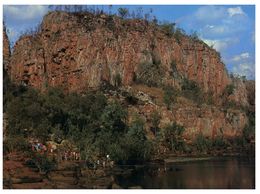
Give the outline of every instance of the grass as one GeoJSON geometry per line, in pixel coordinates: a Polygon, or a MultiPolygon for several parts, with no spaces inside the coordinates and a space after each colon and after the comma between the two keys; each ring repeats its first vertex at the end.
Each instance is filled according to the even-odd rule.
{"type": "Polygon", "coordinates": [[[143,84],[136,84],[132,86],[132,89],[136,92],[141,91],[147,94],[153,98],[156,103],[156,104],[161,105],[165,104],[164,103],[163,98],[163,93],[164,95],[163,89],[155,87],[150,87],[143,84]]]}

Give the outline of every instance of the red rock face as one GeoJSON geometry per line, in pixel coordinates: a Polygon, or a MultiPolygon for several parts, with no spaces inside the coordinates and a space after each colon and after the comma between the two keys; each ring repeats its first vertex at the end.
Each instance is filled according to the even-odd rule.
{"type": "Polygon", "coordinates": [[[8,37],[6,33],[6,28],[4,24],[3,29],[3,59],[4,67],[7,71],[8,67],[8,64],[10,56],[10,45],[8,37]]]}
{"type": "Polygon", "coordinates": [[[61,87],[68,91],[82,91],[88,88],[97,87],[104,81],[114,84],[117,73],[121,76],[123,85],[132,85],[134,76],[137,71],[139,63],[152,61],[155,55],[161,62],[161,66],[165,73],[162,82],[174,84],[175,80],[170,75],[171,71],[171,62],[176,60],[176,68],[181,76],[196,81],[206,92],[211,91],[215,96],[219,96],[230,81],[225,69],[225,67],[215,50],[210,48],[202,42],[193,40],[187,37],[183,37],[180,44],[172,37],[166,36],[163,32],[147,22],[135,20],[125,21],[115,17],[111,17],[103,15],[99,17],[95,17],[87,15],[77,16],[62,12],[52,12],[44,17],[41,32],[34,36],[26,36],[21,38],[16,44],[14,48],[14,53],[11,59],[11,79],[18,83],[24,83],[43,90],[47,85],[52,86],[61,87]]]}
{"type": "Polygon", "coordinates": [[[197,134],[201,133],[205,136],[211,138],[218,136],[233,137],[241,135],[244,127],[247,122],[247,118],[246,114],[240,111],[236,110],[227,110],[227,112],[222,112],[219,108],[215,107],[205,106],[200,108],[186,105],[177,106],[171,111],[167,110],[166,107],[160,107],[149,104],[144,105],[140,107],[139,106],[137,110],[148,120],[154,111],[159,111],[161,115],[160,127],[162,128],[171,123],[175,122],[185,127],[184,137],[188,139],[194,139],[197,134]]]}
{"type": "Polygon", "coordinates": [[[232,81],[234,82],[233,83],[235,87],[233,94],[229,96],[229,100],[233,101],[239,104],[244,106],[248,106],[247,91],[245,83],[241,80],[237,79],[232,81]]]}

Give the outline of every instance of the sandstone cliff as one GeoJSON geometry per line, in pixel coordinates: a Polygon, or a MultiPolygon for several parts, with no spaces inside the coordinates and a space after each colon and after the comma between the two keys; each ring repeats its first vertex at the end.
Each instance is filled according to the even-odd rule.
{"type": "Polygon", "coordinates": [[[138,68],[141,63],[154,63],[159,61],[162,71],[161,82],[177,86],[180,81],[179,77],[184,77],[195,81],[203,88],[205,92],[212,92],[213,96],[218,96],[230,82],[230,80],[223,64],[217,52],[209,47],[204,43],[186,36],[182,36],[179,42],[173,37],[168,36],[154,25],[145,21],[139,20],[123,20],[117,17],[104,15],[96,16],[89,14],[80,15],[70,14],[63,12],[51,12],[45,16],[41,25],[41,31],[32,36],[24,36],[15,44],[14,51],[11,61],[11,79],[19,83],[24,83],[42,89],[47,85],[52,86],[60,86],[69,91],[82,91],[89,87],[98,87],[104,81],[114,84],[117,73],[121,76],[123,85],[129,85],[133,84],[134,78],[138,72],[138,68]],[[170,67],[173,62],[177,64],[174,70],[170,67]],[[173,71],[178,72],[178,77],[173,76],[173,71]]]}
{"type": "Polygon", "coordinates": [[[241,135],[244,127],[247,124],[248,120],[246,113],[237,109],[225,109],[211,105],[202,104],[201,107],[187,101],[181,97],[177,98],[177,102],[176,102],[171,110],[169,110],[164,106],[161,105],[160,100],[160,93],[164,93],[159,89],[151,88],[148,93],[145,87],[138,87],[138,90],[137,90],[131,94],[136,94],[137,98],[144,102],[144,104],[129,107],[129,113],[134,115],[136,113],[143,116],[147,124],[147,132],[151,137],[153,136],[150,130],[151,124],[151,116],[155,111],[159,112],[161,116],[160,127],[163,128],[169,123],[176,122],[181,125],[185,127],[185,134],[184,134],[187,139],[191,139],[195,138],[198,133],[202,133],[205,137],[213,138],[217,136],[233,137],[241,135]],[[142,97],[139,97],[138,93],[146,93],[147,97],[145,99],[143,94],[142,97]],[[154,90],[157,90],[155,94],[154,90]]]}
{"type": "MultiPolygon", "coordinates": [[[[160,72],[156,79],[164,85],[180,86],[184,78],[195,81],[205,92],[212,95],[218,101],[222,101],[221,97],[227,85],[233,83],[236,91],[228,98],[243,105],[248,106],[248,100],[253,92],[248,93],[251,84],[245,84],[242,80],[233,82],[229,77],[218,53],[201,41],[185,35],[178,37],[168,36],[163,30],[156,25],[142,20],[123,20],[118,17],[105,15],[95,16],[91,14],[71,14],[64,12],[51,12],[44,17],[40,31],[32,35],[22,36],[15,44],[8,68],[9,75],[14,82],[34,87],[43,90],[48,86],[62,87],[65,91],[85,92],[88,88],[98,88],[104,81],[114,85],[119,74],[123,86],[135,85],[135,79],[139,72],[141,64],[155,64],[160,66],[160,72]]],[[[174,121],[186,127],[186,136],[192,137],[200,132],[207,136],[212,137],[218,135],[235,136],[241,133],[248,119],[245,113],[239,110],[231,109],[224,109],[218,106],[221,102],[211,106],[205,105],[197,107],[193,104],[177,103],[171,111],[164,106],[154,102],[129,108],[129,112],[134,111],[143,115],[148,121],[151,113],[156,110],[162,114],[161,126],[174,121]]],[[[8,53],[8,42],[4,41],[6,57],[8,53]]]]}

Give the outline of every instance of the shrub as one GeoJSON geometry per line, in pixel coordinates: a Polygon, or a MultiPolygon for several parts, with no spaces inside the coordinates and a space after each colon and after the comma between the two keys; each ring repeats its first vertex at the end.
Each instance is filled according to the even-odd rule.
{"type": "Polygon", "coordinates": [[[175,29],[175,25],[177,24],[173,23],[168,23],[166,22],[162,24],[161,27],[161,28],[166,35],[170,37],[173,35],[175,29]]]}
{"type": "Polygon", "coordinates": [[[60,144],[64,138],[64,135],[62,130],[57,126],[54,128],[53,129],[52,133],[53,133],[52,137],[52,141],[56,142],[60,144]]]}
{"type": "Polygon", "coordinates": [[[181,40],[182,38],[185,34],[184,30],[183,30],[179,28],[178,27],[174,33],[174,37],[178,44],[181,44],[181,40]]]}
{"type": "Polygon", "coordinates": [[[243,138],[248,141],[250,141],[250,139],[254,138],[255,134],[255,131],[254,126],[250,126],[249,122],[248,124],[246,124],[243,130],[243,138]]]}
{"type": "Polygon", "coordinates": [[[3,149],[4,153],[10,153],[16,151],[28,151],[29,149],[29,144],[25,138],[21,136],[13,136],[15,137],[10,137],[6,138],[3,142],[3,149]]]}
{"type": "Polygon", "coordinates": [[[137,98],[133,95],[128,93],[125,99],[126,99],[126,101],[128,104],[135,105],[138,103],[138,98],[137,98]]]}
{"type": "Polygon", "coordinates": [[[127,8],[118,8],[118,13],[120,17],[124,18],[128,16],[129,12],[127,8]]]}
{"type": "Polygon", "coordinates": [[[217,149],[221,149],[226,148],[227,144],[227,141],[222,137],[224,136],[218,136],[214,138],[212,142],[212,144],[213,148],[217,149]]]}
{"type": "Polygon", "coordinates": [[[155,135],[156,137],[159,131],[159,126],[161,118],[161,116],[159,112],[158,111],[154,111],[151,115],[151,122],[152,126],[151,128],[155,135]]]}
{"type": "Polygon", "coordinates": [[[115,76],[114,80],[115,86],[116,87],[120,87],[122,83],[122,79],[119,73],[118,72],[115,76]]]}
{"type": "Polygon", "coordinates": [[[236,102],[232,100],[228,100],[227,99],[223,102],[223,106],[225,109],[236,108],[234,109],[238,108],[238,106],[236,102]]]}
{"type": "MultiPolygon", "coordinates": [[[[109,146],[110,148],[109,147],[110,153],[109,151],[112,160],[113,160],[118,163],[119,163],[128,159],[128,151],[127,153],[125,142],[123,143],[125,144],[121,143],[114,143],[109,146]]],[[[123,138],[122,138],[123,140],[125,139],[123,138]]]]}
{"type": "Polygon", "coordinates": [[[211,144],[210,140],[209,140],[201,133],[199,133],[196,137],[195,141],[195,145],[198,151],[200,152],[204,152],[208,150],[211,146],[211,144]]]}
{"type": "Polygon", "coordinates": [[[163,98],[164,102],[166,105],[168,110],[169,110],[172,104],[176,102],[176,96],[177,96],[176,92],[173,87],[168,86],[164,88],[164,94],[163,98]]]}
{"type": "Polygon", "coordinates": [[[148,140],[147,139],[145,133],[144,124],[145,124],[143,120],[137,116],[136,117],[131,124],[128,131],[126,135],[125,143],[127,147],[126,148],[126,149],[128,156],[127,155],[128,160],[133,161],[141,161],[149,159],[151,155],[153,147],[152,146],[151,142],[148,140]]]}
{"type": "Polygon", "coordinates": [[[154,50],[151,54],[152,60],[154,67],[155,67],[159,69],[160,68],[161,60],[159,54],[158,56],[158,52],[157,54],[154,50]]]}
{"type": "Polygon", "coordinates": [[[170,66],[171,64],[171,69],[173,73],[176,72],[177,72],[177,64],[175,60],[172,60],[170,66]]]}
{"type": "Polygon", "coordinates": [[[183,126],[179,125],[178,124],[174,122],[174,123],[168,125],[164,128],[164,132],[163,137],[164,135],[164,140],[166,143],[166,145],[170,150],[175,151],[183,151],[184,149],[184,142],[182,136],[183,133],[185,129],[183,126]]]}
{"type": "Polygon", "coordinates": [[[197,32],[195,31],[193,31],[190,36],[190,38],[196,41],[197,40],[199,40],[199,37],[197,32]]]}
{"type": "Polygon", "coordinates": [[[182,83],[182,95],[187,98],[199,104],[202,103],[203,99],[203,94],[200,88],[196,82],[191,80],[189,80],[185,78],[182,83]]]}
{"type": "Polygon", "coordinates": [[[109,15],[107,19],[106,24],[109,30],[114,31],[116,28],[116,26],[113,18],[115,17],[111,15],[109,15]]]}
{"type": "Polygon", "coordinates": [[[230,85],[227,85],[223,92],[225,96],[226,95],[228,96],[232,94],[233,94],[234,90],[235,90],[235,86],[232,84],[228,84],[230,85]]]}
{"type": "Polygon", "coordinates": [[[125,121],[127,116],[127,111],[116,101],[109,104],[105,107],[103,112],[100,116],[100,126],[98,126],[98,128],[96,132],[97,134],[95,140],[95,144],[99,150],[101,154],[106,154],[110,152],[109,150],[109,146],[113,143],[118,143],[120,138],[123,137],[126,131],[126,125],[125,121]]]}
{"type": "Polygon", "coordinates": [[[142,83],[150,87],[155,86],[153,87],[157,87],[161,85],[162,83],[163,72],[159,66],[153,63],[141,63],[138,67],[138,71],[136,75],[136,79],[138,83],[142,83]]]}
{"type": "Polygon", "coordinates": [[[49,158],[48,157],[46,154],[40,154],[36,153],[33,158],[32,161],[33,165],[34,163],[35,165],[39,170],[41,172],[47,173],[56,168],[56,163],[57,165],[56,161],[49,158]]]}

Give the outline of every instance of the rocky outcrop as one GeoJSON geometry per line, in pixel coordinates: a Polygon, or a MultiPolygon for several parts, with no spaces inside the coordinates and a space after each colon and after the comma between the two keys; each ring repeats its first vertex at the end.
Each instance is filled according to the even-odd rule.
{"type": "Polygon", "coordinates": [[[242,79],[238,78],[234,78],[232,79],[232,83],[234,86],[234,90],[232,94],[232,95],[229,96],[228,100],[231,101],[232,101],[240,105],[247,107],[249,106],[248,93],[248,89],[246,85],[246,81],[242,79]]]}
{"type": "MultiPolygon", "coordinates": [[[[233,83],[230,79],[218,53],[200,40],[184,35],[177,38],[166,34],[161,28],[154,24],[141,20],[123,20],[115,16],[102,15],[96,16],[87,13],[83,14],[73,14],[59,11],[50,13],[45,16],[41,25],[41,30],[34,34],[21,37],[15,44],[13,54],[10,61],[10,76],[14,82],[35,87],[43,91],[47,86],[60,87],[69,92],[75,91],[80,92],[101,86],[105,82],[116,86],[116,80],[119,75],[123,86],[135,85],[136,74],[140,73],[140,64],[152,64],[161,70],[158,80],[164,84],[179,87],[184,78],[194,81],[206,92],[217,99],[215,104],[220,105],[222,95],[227,85],[233,83]]],[[[212,106],[197,107],[193,104],[180,103],[181,107],[176,106],[173,111],[168,111],[164,106],[153,101],[146,93],[142,91],[136,94],[136,98],[146,103],[143,107],[138,107],[138,111],[145,115],[149,118],[149,111],[159,108],[163,116],[162,124],[174,121],[184,126],[189,137],[200,132],[207,136],[213,137],[220,134],[227,136],[233,136],[241,134],[247,120],[246,114],[238,110],[225,110],[212,106]]],[[[248,106],[248,91],[243,81],[239,80],[234,83],[236,88],[233,94],[228,99],[248,106]]]]}
{"type": "MultiPolygon", "coordinates": [[[[227,138],[235,137],[241,135],[245,126],[248,122],[248,115],[246,115],[246,112],[242,111],[238,108],[226,108],[214,105],[209,105],[205,103],[199,105],[195,104],[191,101],[181,96],[177,97],[174,104],[173,103],[169,110],[163,102],[163,90],[158,88],[151,88],[143,86],[138,87],[135,86],[131,87],[127,87],[125,90],[138,99],[136,105],[129,106],[128,111],[129,115],[129,123],[132,119],[137,114],[141,116],[145,120],[146,126],[146,132],[150,138],[154,137],[152,130],[152,115],[154,112],[158,112],[161,118],[160,123],[160,128],[163,129],[167,125],[175,122],[180,125],[184,126],[185,130],[185,135],[184,133],[186,139],[193,139],[200,133],[207,137],[212,138],[219,136],[223,136],[227,138]],[[141,93],[143,98],[138,97],[141,93]]],[[[252,104],[255,100],[251,100],[252,104]]],[[[252,86],[253,83],[250,82],[252,86]]],[[[248,87],[250,85],[248,82],[248,87]]]]}
{"type": "Polygon", "coordinates": [[[4,159],[3,160],[3,188],[6,189],[41,189],[43,188],[48,189],[52,188],[51,183],[42,175],[38,172],[38,170],[30,166],[25,165],[25,163],[26,159],[24,155],[17,153],[11,153],[7,155],[6,154],[4,159]]]}
{"type": "Polygon", "coordinates": [[[8,68],[9,59],[11,54],[10,47],[10,43],[6,32],[6,28],[4,24],[3,26],[3,59],[4,69],[7,70],[8,68]]]}
{"type": "Polygon", "coordinates": [[[224,65],[221,60],[217,52],[199,40],[195,40],[187,36],[182,36],[178,42],[176,38],[167,36],[162,30],[155,25],[142,20],[123,20],[115,16],[99,15],[101,16],[94,16],[90,14],[79,15],[62,12],[51,12],[45,16],[41,25],[41,31],[31,36],[24,36],[15,44],[14,51],[11,61],[11,76],[12,80],[18,83],[23,83],[43,90],[47,86],[59,86],[68,91],[82,91],[87,88],[98,87],[103,82],[115,83],[115,76],[120,75],[123,85],[131,85],[135,81],[135,77],[138,72],[138,68],[141,63],[155,63],[159,64],[164,73],[161,75],[163,83],[179,86],[180,78],[185,77],[196,82],[202,87],[205,92],[212,92],[214,96],[219,96],[230,81],[224,65]],[[172,63],[176,65],[172,69],[172,63]],[[178,76],[174,75],[178,72],[178,76]]]}
{"type": "Polygon", "coordinates": [[[3,162],[3,188],[6,189],[108,189],[112,188],[112,185],[119,187],[116,182],[114,177],[111,173],[111,169],[99,167],[98,169],[89,169],[82,165],[77,162],[69,161],[64,161],[58,165],[56,169],[51,171],[46,174],[40,173],[38,169],[36,169],[31,166],[26,165],[26,158],[20,153],[8,154],[8,160],[5,159],[3,162]]]}
{"type": "MultiPolygon", "coordinates": [[[[194,139],[197,134],[201,133],[205,136],[211,138],[218,136],[223,136],[227,138],[231,137],[240,136],[244,127],[247,122],[247,118],[246,114],[238,110],[234,110],[230,109],[226,111],[223,111],[216,107],[210,107],[206,105],[201,107],[187,106],[184,105],[180,106],[176,105],[172,110],[169,110],[165,107],[161,107],[150,104],[145,104],[145,105],[130,109],[129,112],[137,112],[145,118],[148,123],[150,122],[151,114],[156,111],[160,112],[161,116],[160,127],[163,128],[168,124],[174,122],[185,127],[185,131],[184,136],[188,139],[194,139]]],[[[147,128],[149,134],[149,123],[147,128]]]]}

